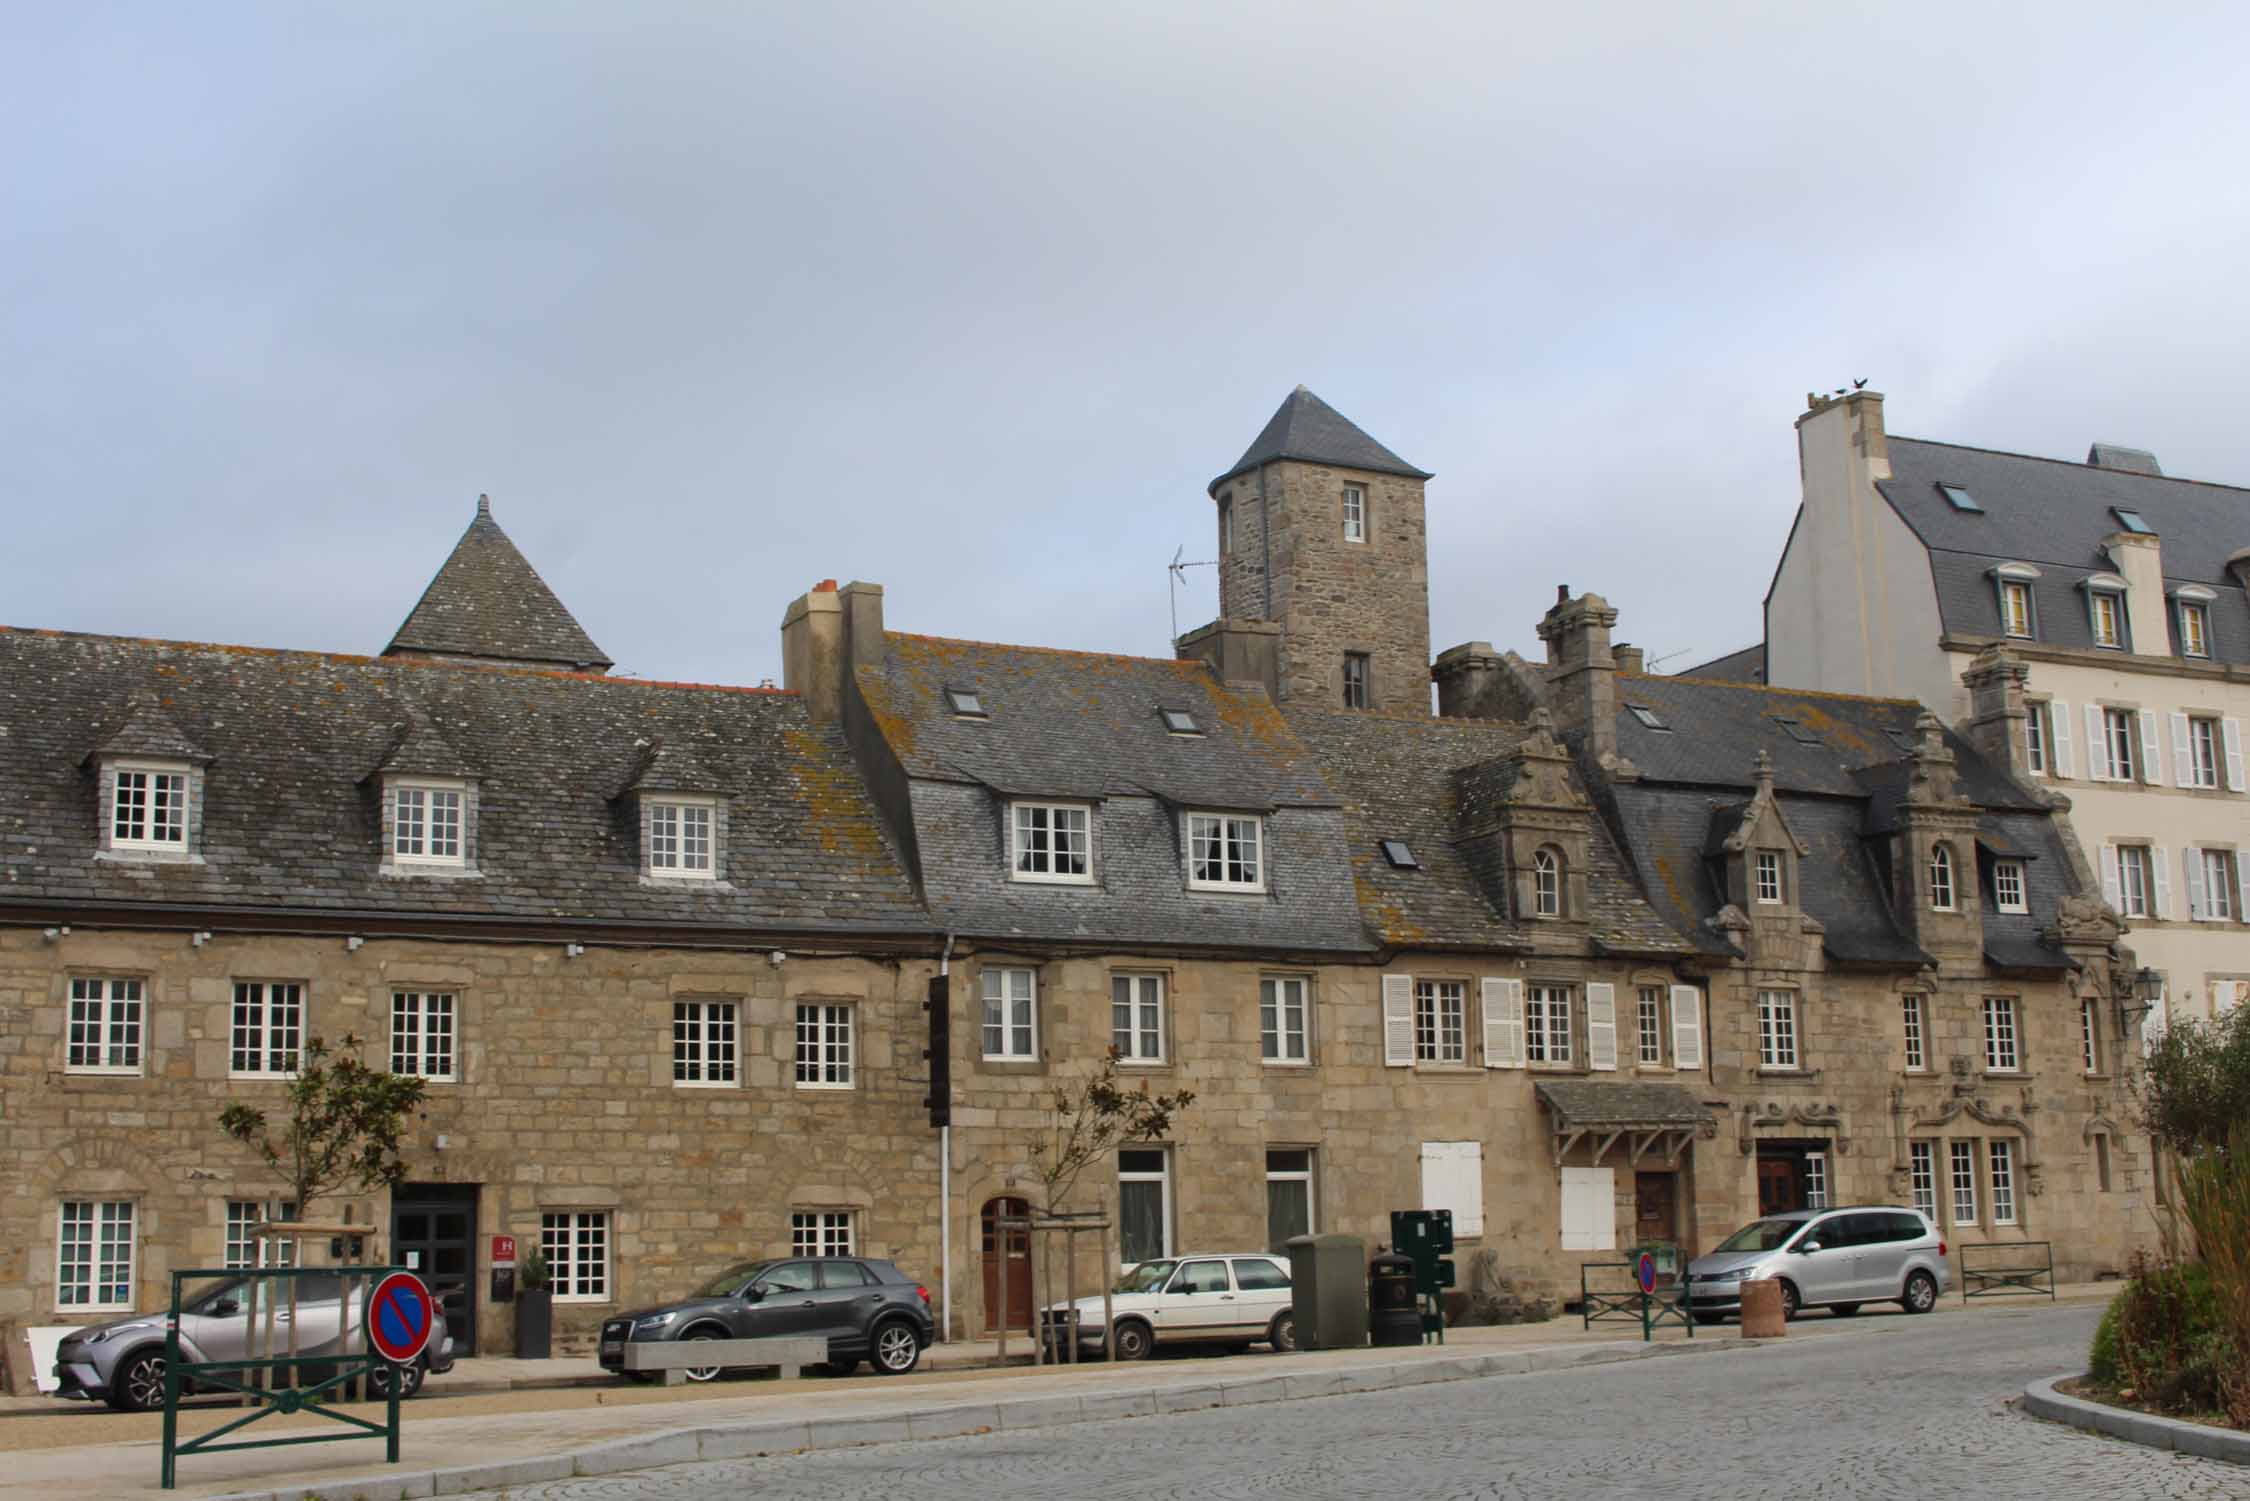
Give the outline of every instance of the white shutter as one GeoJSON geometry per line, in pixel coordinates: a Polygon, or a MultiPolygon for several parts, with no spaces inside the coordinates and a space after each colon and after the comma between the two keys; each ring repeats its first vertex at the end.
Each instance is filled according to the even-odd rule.
{"type": "Polygon", "coordinates": [[[1486,1068],[1520,1068],[1526,1066],[1523,985],[1520,980],[1488,978],[1482,982],[1482,1001],[1484,1012],[1484,1048],[1486,1068]]]}
{"type": "Polygon", "coordinates": [[[2205,920],[2207,913],[2202,864],[2202,853],[2199,847],[2190,846],[2185,849],[2183,863],[2189,906],[2189,917],[2193,920],[2205,920]]]}
{"type": "Polygon", "coordinates": [[[2245,791],[2244,762],[2241,741],[2240,720],[2231,718],[2222,721],[2222,730],[2228,790],[2238,792],[2245,791]]]}
{"type": "Polygon", "coordinates": [[[2061,778],[2075,776],[2073,748],[2076,737],[2075,726],[2067,701],[2050,700],[2048,718],[2053,737],[2053,773],[2061,778]]]}
{"type": "Polygon", "coordinates": [[[2115,845],[2105,844],[2100,849],[2102,886],[2105,900],[2113,911],[2123,913],[2122,890],[2118,851],[2115,845]]]}
{"type": "Polygon", "coordinates": [[[2235,916],[2238,920],[2250,921],[2250,858],[2246,858],[2250,853],[2238,847],[2234,854],[2233,864],[2238,884],[2238,899],[2241,904],[2236,907],[2235,916]]]}
{"type": "Polygon", "coordinates": [[[1603,1168],[1566,1168],[1561,1169],[1561,1213],[1560,1232],[1561,1250],[1614,1250],[1616,1243],[1616,1210],[1615,1169],[1603,1168]]]}
{"type": "Polygon", "coordinates": [[[2140,728],[2143,754],[2142,780],[2149,785],[2162,785],[2162,769],[2160,757],[2157,718],[2154,711],[2144,710],[2139,711],[2140,728]]]}
{"type": "Polygon", "coordinates": [[[2153,897],[2153,916],[2160,921],[2171,919],[2169,891],[2168,850],[2160,845],[2151,850],[2150,866],[2152,873],[2153,897]]]}
{"type": "Polygon", "coordinates": [[[1451,1210],[1456,1238],[1483,1234],[1482,1142],[1421,1142],[1422,1208],[1451,1210]]]}
{"type": "Polygon", "coordinates": [[[1382,1003],[1385,1065],[1392,1067],[1411,1067],[1414,1061],[1413,982],[1410,976],[1387,975],[1382,978],[1382,1003]]]}
{"type": "Polygon", "coordinates": [[[2194,765],[2191,743],[2191,729],[2189,717],[2183,713],[2174,712],[2170,716],[2172,732],[2174,785],[2185,788],[2193,785],[2194,765]]]}
{"type": "Polygon", "coordinates": [[[1598,1071],[1614,1071],[1618,1066],[1615,985],[1589,983],[1586,988],[1586,1001],[1589,1068],[1598,1071]]]}
{"type": "Polygon", "coordinates": [[[1677,1069],[1700,1071],[1703,1067],[1702,990],[1696,986],[1674,985],[1670,991],[1672,1013],[1674,1062],[1677,1069]]]}
{"type": "Polygon", "coordinates": [[[2103,709],[2098,705],[2088,704],[2085,710],[2087,733],[2087,776],[2088,780],[2103,781],[2113,778],[2105,729],[2103,709]]]}

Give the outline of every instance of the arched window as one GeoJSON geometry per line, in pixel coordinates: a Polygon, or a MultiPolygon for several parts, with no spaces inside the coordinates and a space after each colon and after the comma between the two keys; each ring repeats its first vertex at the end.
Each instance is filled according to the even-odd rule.
{"type": "Polygon", "coordinates": [[[1561,915],[1561,862],[1558,853],[1550,847],[1543,847],[1536,851],[1534,861],[1534,915],[1541,917],[1555,917],[1561,915]]]}
{"type": "Polygon", "coordinates": [[[1953,911],[1956,906],[1954,861],[1950,846],[1942,843],[1934,847],[1929,866],[1930,904],[1935,911],[1953,911]]]}

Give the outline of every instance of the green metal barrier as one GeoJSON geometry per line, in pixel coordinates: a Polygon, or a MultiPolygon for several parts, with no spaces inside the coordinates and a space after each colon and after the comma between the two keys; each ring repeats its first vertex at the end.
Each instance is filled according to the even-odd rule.
{"type": "Polygon", "coordinates": [[[1638,1247],[1632,1261],[1609,1263],[1584,1263],[1581,1267],[1581,1301],[1582,1327],[1614,1322],[1638,1323],[1646,1343],[1657,1329],[1676,1323],[1692,1340],[1696,1328],[1677,1247],[1661,1243],[1638,1247]],[[1607,1277],[1598,1287],[1590,1275],[1596,1272],[1623,1273],[1623,1286],[1607,1277]],[[1649,1285],[1643,1286],[1641,1262],[1645,1256],[1650,1263],[1649,1285]]]}
{"type": "MultiPolygon", "coordinates": [[[[366,1346],[365,1303],[385,1275],[406,1268],[334,1266],[207,1269],[174,1271],[165,1343],[166,1366],[160,1487],[174,1489],[178,1456],[321,1443],[379,1436],[386,1440],[386,1463],[398,1463],[400,1451],[400,1401],[406,1373],[366,1346]],[[288,1354],[183,1364],[179,1330],[186,1286],[190,1281],[239,1280],[256,1287],[270,1282],[277,1292],[296,1278],[340,1278],[339,1296],[345,1309],[362,1315],[356,1331],[361,1348],[312,1355],[288,1354]],[[178,1434],[179,1401],[190,1381],[198,1390],[232,1393],[248,1400],[252,1411],[207,1433],[183,1441],[178,1434]],[[226,1437],[270,1415],[310,1413],[351,1430],[221,1442],[226,1437]],[[384,1423],[334,1409],[332,1400],[349,1398],[350,1388],[371,1389],[378,1366],[389,1368],[384,1423]],[[289,1385],[266,1384],[286,1369],[289,1385]]],[[[261,1305],[254,1297],[244,1303],[247,1318],[261,1305]]]]}

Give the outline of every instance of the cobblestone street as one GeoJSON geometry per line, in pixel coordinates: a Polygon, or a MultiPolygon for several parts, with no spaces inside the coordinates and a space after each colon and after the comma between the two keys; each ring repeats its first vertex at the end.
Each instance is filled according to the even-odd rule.
{"type": "Polygon", "coordinates": [[[2250,1497],[2250,1470],[2128,1445],[2024,1418],[2005,1405],[2030,1380],[2081,1367],[2094,1309],[2026,1309],[1974,1320],[1867,1315],[1848,1333],[1809,1319],[1785,1346],[1286,1403],[771,1459],[684,1465],[632,1475],[547,1483],[510,1491],[510,1501],[714,1501],[732,1497],[1061,1498],[1399,1497],[1810,1498],[2189,1498],[2250,1497]]]}

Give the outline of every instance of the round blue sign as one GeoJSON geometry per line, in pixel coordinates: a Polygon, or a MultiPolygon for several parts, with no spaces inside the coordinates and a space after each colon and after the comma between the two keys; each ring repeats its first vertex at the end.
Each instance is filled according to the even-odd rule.
{"type": "Polygon", "coordinates": [[[1657,1269],[1656,1260],[1652,1253],[1643,1250],[1638,1256],[1635,1266],[1636,1279],[1640,1288],[1643,1293],[1653,1293],[1657,1283],[1657,1269]]]}
{"type": "Polygon", "coordinates": [[[369,1301],[367,1323],[369,1339],[381,1356],[395,1364],[404,1364],[417,1359],[434,1333],[433,1303],[427,1289],[419,1278],[408,1272],[397,1272],[383,1278],[369,1301]]]}

